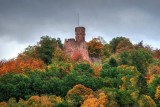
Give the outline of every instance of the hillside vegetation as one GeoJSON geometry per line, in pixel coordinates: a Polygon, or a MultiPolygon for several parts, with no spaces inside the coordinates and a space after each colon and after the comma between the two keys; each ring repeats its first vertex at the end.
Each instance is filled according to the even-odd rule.
{"type": "Polygon", "coordinates": [[[40,40],[37,44],[33,46],[29,46],[21,53],[15,58],[6,61],[2,60],[0,62],[0,107],[160,107],[160,49],[153,50],[149,45],[144,46],[142,41],[134,45],[128,38],[123,37],[119,37],[113,38],[108,44],[102,37],[94,38],[87,43],[88,47],[89,55],[93,57],[101,57],[101,63],[90,63],[82,59],[82,55],[77,52],[75,55],[70,58],[63,50],[63,45],[60,38],[56,39],[48,36],[42,36],[40,40]]]}

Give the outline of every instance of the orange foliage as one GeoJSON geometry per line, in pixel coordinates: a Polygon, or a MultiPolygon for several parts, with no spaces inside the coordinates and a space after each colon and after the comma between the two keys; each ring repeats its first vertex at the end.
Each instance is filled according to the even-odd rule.
{"type": "Polygon", "coordinates": [[[97,98],[93,95],[88,95],[86,100],[84,102],[81,107],[106,107],[108,103],[108,97],[105,93],[101,92],[98,96],[100,98],[97,98]]]}
{"type": "Polygon", "coordinates": [[[100,72],[102,68],[102,65],[98,64],[100,65],[91,65],[94,71],[94,75],[99,77],[100,76],[100,72]]]}
{"type": "Polygon", "coordinates": [[[160,84],[158,87],[157,85],[155,97],[156,100],[160,99],[160,84]]]}
{"type": "Polygon", "coordinates": [[[79,61],[83,59],[83,56],[81,52],[79,51],[77,51],[73,53],[71,57],[71,60],[75,61],[79,61]]]}
{"type": "Polygon", "coordinates": [[[44,65],[43,61],[39,60],[40,59],[36,59],[29,57],[19,57],[21,56],[17,57],[17,59],[11,59],[5,62],[1,62],[0,67],[0,75],[4,75],[3,74],[11,72],[16,73],[23,73],[27,70],[43,69],[44,69],[45,65],[44,65]]]}
{"type": "Polygon", "coordinates": [[[95,57],[100,57],[103,47],[103,43],[102,45],[101,40],[100,42],[98,38],[93,38],[92,40],[87,43],[88,47],[89,55],[95,57]]]}
{"type": "Polygon", "coordinates": [[[150,68],[149,73],[152,74],[160,74],[160,66],[156,65],[154,65],[150,68]]]}
{"type": "Polygon", "coordinates": [[[88,97],[84,102],[81,107],[98,107],[99,105],[98,99],[93,96],[94,95],[89,95],[88,97]]]}
{"type": "Polygon", "coordinates": [[[7,105],[7,103],[5,102],[0,102],[0,107],[6,107],[7,105]]]}

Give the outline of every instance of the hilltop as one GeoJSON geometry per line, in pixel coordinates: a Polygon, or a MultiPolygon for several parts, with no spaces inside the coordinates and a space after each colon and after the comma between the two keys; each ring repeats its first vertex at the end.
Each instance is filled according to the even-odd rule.
{"type": "Polygon", "coordinates": [[[129,38],[123,37],[116,37],[111,40],[107,43],[102,37],[95,37],[87,43],[85,40],[85,27],[75,27],[75,38],[70,38],[65,40],[64,45],[61,41],[61,38],[53,38],[49,36],[42,36],[37,44],[33,46],[28,46],[23,52],[19,54],[16,58],[5,61],[1,60],[0,65],[0,107],[20,106],[26,107],[31,106],[35,107],[37,106],[50,107],[54,106],[59,107],[89,107],[99,107],[97,106],[106,107],[122,107],[126,106],[131,107],[135,106],[144,107],[156,107],[160,106],[160,49],[153,49],[148,45],[145,46],[142,41],[136,44],[132,43],[129,38]]]}

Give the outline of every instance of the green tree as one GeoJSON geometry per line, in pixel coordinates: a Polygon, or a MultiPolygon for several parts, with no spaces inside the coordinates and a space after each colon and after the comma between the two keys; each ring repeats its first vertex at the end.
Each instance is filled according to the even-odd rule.
{"type": "Polygon", "coordinates": [[[115,58],[111,58],[110,57],[109,62],[108,64],[112,67],[117,67],[118,65],[118,64],[115,58]]]}
{"type": "Polygon", "coordinates": [[[44,61],[44,63],[48,65],[49,64],[52,62],[52,56],[53,58],[52,54],[55,50],[56,46],[56,39],[54,38],[48,37],[50,36],[42,36],[40,42],[39,42],[37,47],[38,57],[44,61]]]}
{"type": "Polygon", "coordinates": [[[111,54],[111,46],[108,44],[104,44],[102,51],[101,58],[102,62],[105,62],[107,59],[111,54]]]}
{"type": "Polygon", "coordinates": [[[130,106],[134,104],[134,103],[130,95],[129,91],[123,90],[119,90],[117,96],[117,100],[120,107],[130,106]]]}
{"type": "Polygon", "coordinates": [[[102,78],[109,77],[107,78],[112,78],[117,77],[118,74],[117,69],[116,67],[110,67],[106,68],[103,68],[100,73],[100,75],[102,78]]]}
{"type": "Polygon", "coordinates": [[[149,51],[145,49],[141,48],[138,49],[133,51],[132,50],[131,55],[132,65],[136,67],[138,71],[142,73],[144,75],[145,75],[151,62],[152,62],[152,53],[149,51]]]}
{"type": "Polygon", "coordinates": [[[57,38],[57,42],[60,49],[61,48],[62,50],[63,45],[61,39],[59,38],[57,38]]]}
{"type": "Polygon", "coordinates": [[[18,74],[14,75],[14,76],[12,80],[12,84],[13,84],[15,88],[14,87],[15,91],[13,95],[16,99],[16,101],[19,101],[20,98],[26,99],[27,96],[31,94],[31,92],[30,88],[31,82],[30,78],[25,76],[22,74],[18,74]]]}
{"type": "Polygon", "coordinates": [[[90,75],[93,73],[93,70],[89,64],[85,63],[80,63],[78,64],[77,64],[74,66],[74,70],[80,74],[84,74],[89,76],[90,75]]]}
{"type": "Polygon", "coordinates": [[[131,63],[130,53],[126,51],[125,51],[121,53],[120,56],[120,64],[123,65],[130,65],[131,63]]]}
{"type": "Polygon", "coordinates": [[[148,70],[148,68],[152,61],[152,53],[148,50],[147,50],[144,48],[139,48],[136,50],[134,50],[129,53],[131,54],[123,53],[120,55],[121,59],[121,63],[123,64],[127,63],[125,64],[129,63],[128,64],[130,63],[133,67],[134,65],[140,73],[141,73],[138,79],[138,85],[140,93],[141,94],[146,94],[147,92],[147,82],[145,78],[145,76],[148,70]]]}
{"type": "Polygon", "coordinates": [[[30,46],[30,45],[26,48],[25,48],[24,52],[21,54],[19,54],[23,57],[28,56],[28,57],[37,58],[36,47],[37,46],[30,46]]]}

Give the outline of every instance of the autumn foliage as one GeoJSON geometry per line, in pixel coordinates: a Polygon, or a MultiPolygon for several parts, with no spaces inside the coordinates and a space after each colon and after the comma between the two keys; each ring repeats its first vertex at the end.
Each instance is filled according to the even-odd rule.
{"type": "Polygon", "coordinates": [[[5,61],[5,60],[0,61],[0,107],[68,107],[127,107],[131,106],[146,107],[160,107],[160,49],[152,50],[143,46],[142,41],[137,45],[132,44],[128,38],[122,37],[118,37],[113,39],[110,43],[106,44],[101,40],[97,38],[93,38],[92,40],[87,43],[89,56],[92,61],[90,62],[84,61],[83,50],[76,51],[71,55],[63,51],[62,44],[57,41],[56,39],[46,36],[41,38],[40,42],[36,45],[27,47],[24,52],[18,55],[16,58],[5,61]],[[92,59],[97,58],[102,59],[102,62],[94,62],[92,59]]]}
{"type": "Polygon", "coordinates": [[[149,72],[151,74],[160,74],[160,66],[156,65],[154,65],[150,67],[149,72]]]}
{"type": "Polygon", "coordinates": [[[92,57],[100,57],[103,47],[103,45],[99,39],[97,38],[93,38],[92,40],[87,43],[88,47],[89,55],[92,57]]]}
{"type": "Polygon", "coordinates": [[[10,72],[15,73],[23,73],[27,70],[32,70],[30,71],[37,69],[44,69],[45,65],[44,64],[42,60],[41,62],[41,60],[28,57],[26,58],[18,57],[15,59],[11,59],[5,62],[1,62],[0,71],[0,75],[2,75],[10,72]]]}

